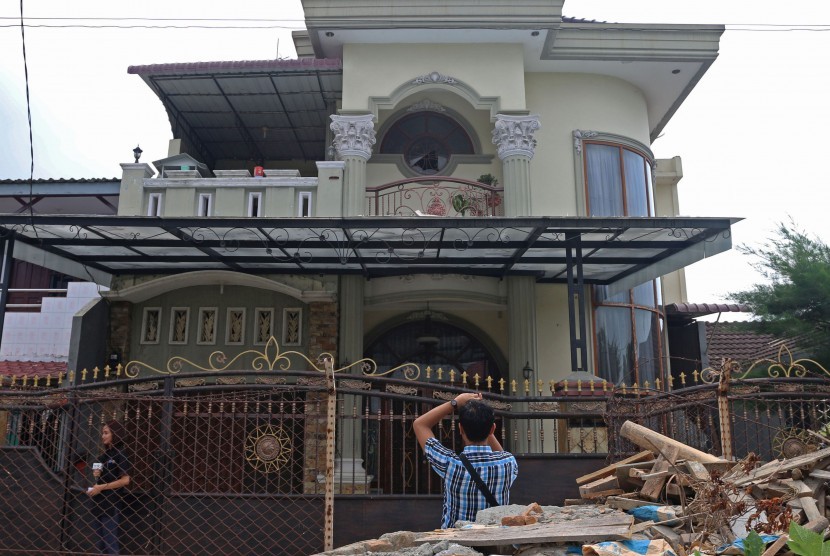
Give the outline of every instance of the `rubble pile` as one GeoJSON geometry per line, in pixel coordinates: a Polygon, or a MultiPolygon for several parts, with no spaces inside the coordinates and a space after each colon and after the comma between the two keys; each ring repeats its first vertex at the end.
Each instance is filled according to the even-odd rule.
{"type": "Polygon", "coordinates": [[[830,524],[830,447],[784,460],[775,460],[761,465],[757,458],[750,456],[740,461],[727,461],[699,451],[632,422],[626,422],[620,434],[646,450],[619,462],[577,479],[581,499],[566,500],[566,504],[600,503],[633,514],[639,521],[631,528],[632,538],[664,539],[677,555],[683,556],[697,550],[703,553],[742,553],[741,542],[751,530],[775,539],[763,554],[769,556],[786,551],[787,531],[793,521],[815,532],[826,533],[830,524]]]}
{"type": "Polygon", "coordinates": [[[422,533],[402,531],[335,549],[325,556],[368,556],[376,554],[411,556],[472,556],[480,554],[509,554],[519,556],[611,555],[688,556],[695,554],[744,554],[743,543],[751,530],[760,533],[766,546],[763,556],[785,555],[791,521],[827,537],[830,529],[830,448],[762,464],[753,455],[740,461],[728,461],[700,451],[634,423],[625,422],[620,434],[645,450],[637,454],[577,479],[580,498],[565,500],[565,506],[513,505],[491,508],[479,512],[475,523],[458,522],[454,528],[422,533]]]}

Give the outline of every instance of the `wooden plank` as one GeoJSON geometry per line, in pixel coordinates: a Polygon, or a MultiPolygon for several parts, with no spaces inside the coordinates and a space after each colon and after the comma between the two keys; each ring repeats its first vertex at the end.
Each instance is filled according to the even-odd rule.
{"type": "Polygon", "coordinates": [[[818,479],[826,480],[830,480],[830,471],[818,469],[815,469],[810,472],[810,477],[818,479]]]}
{"type": "Polygon", "coordinates": [[[663,525],[656,525],[650,529],[659,537],[665,539],[677,554],[685,553],[680,535],[671,528],[663,525]]]}
{"type": "Polygon", "coordinates": [[[564,506],[587,505],[597,503],[593,500],[580,498],[565,498],[564,501],[564,506]]]}
{"type": "Polygon", "coordinates": [[[780,461],[780,466],[770,467],[766,470],[766,465],[750,473],[746,476],[732,482],[737,486],[743,486],[755,481],[765,479],[775,474],[776,471],[786,471],[811,465],[825,458],[830,457],[830,447],[825,449],[786,460],[780,461]]]}
{"type": "Polygon", "coordinates": [[[783,534],[774,542],[763,552],[762,556],[773,556],[779,552],[786,544],[789,539],[788,534],[783,534]]]}
{"type": "Polygon", "coordinates": [[[466,546],[481,546],[575,542],[589,542],[605,540],[621,540],[630,538],[630,528],[634,521],[634,517],[619,513],[608,515],[601,515],[596,517],[565,522],[549,523],[539,523],[530,525],[511,527],[486,527],[470,529],[449,529],[419,537],[415,542],[420,543],[440,542],[444,540],[466,546]]]}
{"type": "Polygon", "coordinates": [[[616,475],[609,475],[611,476],[604,477],[583,485],[579,486],[580,497],[587,498],[590,493],[619,489],[619,484],[616,475]]]}
{"type": "Polygon", "coordinates": [[[798,481],[790,479],[785,479],[780,482],[790,487],[795,494],[796,498],[810,497],[811,499],[814,495],[813,489],[808,486],[807,484],[802,481],[798,481]]]}
{"type": "Polygon", "coordinates": [[[619,495],[625,492],[621,489],[610,489],[608,490],[589,493],[582,495],[582,498],[589,500],[595,500],[601,498],[606,498],[606,497],[619,495]]]}
{"type": "Polygon", "coordinates": [[[803,497],[799,499],[808,522],[824,518],[824,514],[820,512],[817,506],[816,500],[811,497],[803,497]]]}
{"type": "Polygon", "coordinates": [[[649,505],[654,505],[654,502],[635,499],[623,498],[616,496],[610,496],[606,501],[606,505],[610,506],[610,507],[622,510],[628,510],[639,507],[649,505]]]}
{"type": "Polygon", "coordinates": [[[695,461],[687,460],[685,463],[686,468],[693,479],[707,482],[711,480],[710,474],[705,465],[699,462],[695,461]]]}
{"type": "Polygon", "coordinates": [[[581,485],[586,483],[591,482],[603,477],[613,474],[618,466],[627,464],[640,462],[648,460],[653,460],[655,457],[653,453],[647,450],[634,455],[596,471],[577,478],[576,481],[577,485],[581,485]]]}
{"type": "MultiPolygon", "coordinates": [[[[640,490],[641,497],[654,501],[658,500],[668,476],[659,476],[652,479],[646,480],[643,486],[640,490]]],[[[667,445],[661,454],[658,458],[653,468],[653,472],[657,473],[668,469],[676,460],[680,450],[677,446],[667,445]]]]}
{"type": "Polygon", "coordinates": [[[675,447],[677,450],[677,456],[670,458],[673,462],[678,458],[703,462],[716,462],[723,461],[721,458],[705,453],[659,433],[648,428],[630,421],[626,421],[620,429],[620,435],[627,439],[644,448],[654,449],[655,452],[666,454],[669,447],[675,447]]]}

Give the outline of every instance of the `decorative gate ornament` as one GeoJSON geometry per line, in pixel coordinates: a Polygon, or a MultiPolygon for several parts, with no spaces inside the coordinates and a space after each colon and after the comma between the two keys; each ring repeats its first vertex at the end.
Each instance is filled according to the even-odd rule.
{"type": "MultiPolygon", "coordinates": [[[[175,356],[168,359],[165,367],[160,369],[140,360],[133,360],[124,365],[124,373],[129,378],[136,378],[142,369],[164,375],[175,375],[186,371],[195,371],[218,372],[238,369],[231,369],[237,362],[249,360],[248,368],[259,371],[270,371],[277,370],[288,371],[292,369],[291,355],[304,361],[309,369],[325,373],[325,360],[333,360],[333,356],[328,352],[321,353],[314,362],[304,353],[295,350],[281,351],[279,344],[275,337],[271,336],[262,350],[250,349],[240,352],[231,359],[220,349],[210,354],[206,365],[201,365],[181,356],[175,356]]],[[[365,376],[387,376],[401,370],[406,380],[415,381],[420,377],[420,366],[414,363],[406,363],[378,373],[378,365],[373,359],[364,358],[333,370],[334,374],[356,368],[365,376]]]]}
{"type": "Polygon", "coordinates": [[[807,430],[796,427],[784,429],[779,431],[773,439],[773,452],[780,458],[790,459],[799,456],[816,451],[818,447],[807,430]]]}
{"type": "Polygon", "coordinates": [[[289,455],[291,451],[291,440],[282,427],[269,424],[258,427],[247,436],[244,449],[245,458],[249,465],[258,471],[265,473],[273,473],[278,471],[289,462],[289,455]]]}

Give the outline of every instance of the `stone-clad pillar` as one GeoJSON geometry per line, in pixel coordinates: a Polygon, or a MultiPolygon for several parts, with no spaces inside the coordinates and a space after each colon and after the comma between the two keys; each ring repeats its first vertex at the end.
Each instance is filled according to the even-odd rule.
{"type": "Polygon", "coordinates": [[[530,162],[533,157],[536,145],[534,134],[541,126],[539,117],[535,115],[523,116],[513,116],[498,114],[496,120],[492,134],[492,141],[497,147],[498,155],[503,163],[504,193],[505,197],[504,208],[506,216],[530,216],[532,212],[532,198],[530,172],[530,162]]]}
{"type": "Polygon", "coordinates": [[[373,117],[370,113],[363,115],[332,115],[330,128],[334,134],[333,144],[338,155],[346,163],[344,179],[342,203],[342,216],[356,216],[365,214],[366,161],[371,157],[372,147],[375,143],[375,134],[373,117]]]}

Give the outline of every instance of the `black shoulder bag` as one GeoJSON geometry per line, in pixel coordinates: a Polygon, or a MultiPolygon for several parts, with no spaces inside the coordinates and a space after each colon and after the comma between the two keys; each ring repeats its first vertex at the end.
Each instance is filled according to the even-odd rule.
{"type": "Polygon", "coordinates": [[[459,457],[464,466],[476,484],[481,493],[484,495],[490,507],[495,507],[500,505],[492,493],[483,481],[478,473],[463,453],[459,453],[459,457]]]}

